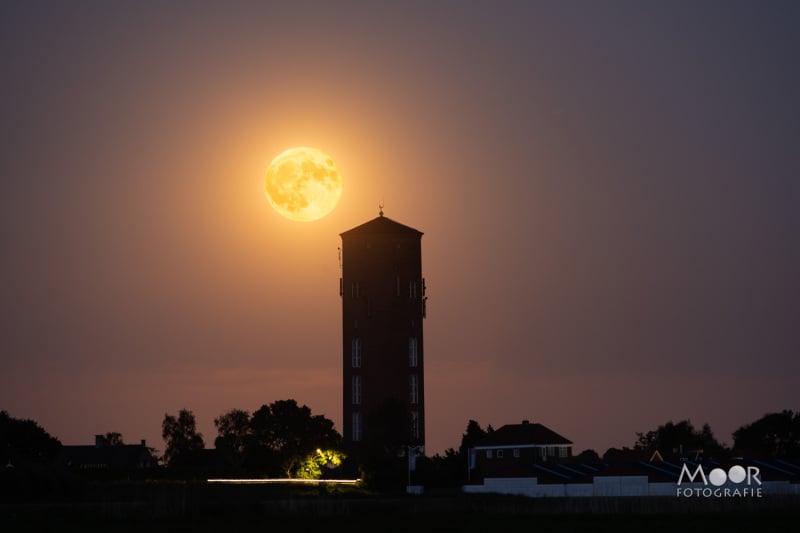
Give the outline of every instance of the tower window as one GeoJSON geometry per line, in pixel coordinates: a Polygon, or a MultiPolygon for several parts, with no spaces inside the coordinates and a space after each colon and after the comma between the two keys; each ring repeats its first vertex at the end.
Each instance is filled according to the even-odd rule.
{"type": "Polygon", "coordinates": [[[361,390],[361,376],[355,374],[352,378],[352,404],[357,405],[361,404],[362,397],[361,390]]]}
{"type": "Polygon", "coordinates": [[[360,295],[360,282],[356,281],[351,283],[351,296],[354,298],[358,298],[360,295]]]}
{"type": "Polygon", "coordinates": [[[409,403],[414,404],[418,404],[418,377],[415,373],[409,376],[409,403]]]}
{"type": "Polygon", "coordinates": [[[409,367],[418,367],[417,346],[417,340],[415,337],[411,337],[408,344],[409,360],[409,367]]]}
{"type": "Polygon", "coordinates": [[[415,281],[410,281],[409,284],[409,298],[416,298],[417,296],[417,282],[415,281]]]}
{"type": "Polygon", "coordinates": [[[355,411],[352,415],[352,440],[355,442],[361,441],[362,437],[362,426],[361,413],[355,411]]]}
{"type": "Polygon", "coordinates": [[[351,363],[353,368],[360,368],[362,359],[362,349],[361,351],[362,344],[360,338],[354,338],[351,343],[351,363]]]}
{"type": "Polygon", "coordinates": [[[419,413],[416,411],[411,411],[411,426],[410,431],[412,439],[419,439],[420,434],[419,427],[419,413]]]}

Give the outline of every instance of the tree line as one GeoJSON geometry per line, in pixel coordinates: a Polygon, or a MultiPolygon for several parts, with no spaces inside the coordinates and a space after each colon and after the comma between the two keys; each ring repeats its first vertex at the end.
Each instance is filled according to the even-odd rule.
{"type": "MultiPolygon", "coordinates": [[[[213,420],[218,433],[214,442],[216,466],[232,474],[256,473],[277,477],[320,478],[325,470],[333,469],[341,464],[344,456],[340,449],[342,440],[332,421],[322,415],[313,415],[307,405],[299,406],[295,400],[289,399],[263,405],[251,414],[247,411],[233,408],[213,420]]],[[[162,435],[167,447],[162,459],[166,465],[173,467],[203,467],[205,446],[202,435],[197,430],[194,414],[189,410],[181,409],[177,416],[166,413],[162,423],[162,435]]]]}
{"type": "MultiPolygon", "coordinates": [[[[234,475],[316,478],[342,471],[343,465],[350,459],[342,448],[342,439],[331,420],[321,415],[313,415],[309,407],[288,399],[266,404],[252,412],[240,409],[230,409],[213,419],[217,432],[212,449],[207,449],[191,409],[182,409],[176,414],[165,413],[162,423],[162,434],[166,447],[160,459],[161,467],[178,475],[207,468],[212,457],[216,467],[234,475]]],[[[602,457],[593,450],[584,450],[570,460],[586,462],[611,462],[630,451],[658,451],[662,454],[682,454],[696,458],[722,459],[734,457],[761,458],[800,457],[800,413],[784,410],[767,414],[733,432],[733,446],[729,448],[719,442],[708,423],[696,428],[690,420],[669,421],[651,430],[637,433],[632,445],[607,450],[602,457]]],[[[0,411],[0,466],[5,465],[5,471],[19,465],[53,465],[62,444],[33,420],[13,418],[7,411],[0,411]]],[[[442,454],[418,457],[413,481],[433,487],[456,486],[466,482],[468,451],[494,430],[490,424],[484,430],[476,420],[469,420],[458,448],[449,448],[442,454]]],[[[349,465],[359,477],[380,487],[400,486],[408,482],[402,432],[392,432],[388,422],[377,440],[365,442],[367,452],[360,457],[357,465],[349,465]]],[[[101,437],[105,446],[125,445],[119,432],[109,432],[101,437]]],[[[390,413],[380,417],[390,421],[390,413]]]]}

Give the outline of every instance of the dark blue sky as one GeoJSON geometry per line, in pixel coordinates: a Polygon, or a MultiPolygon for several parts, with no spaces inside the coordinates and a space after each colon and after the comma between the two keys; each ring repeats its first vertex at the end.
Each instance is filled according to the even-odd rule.
{"type": "Polygon", "coordinates": [[[729,445],[735,428],[774,410],[797,409],[800,368],[800,105],[800,3],[775,1],[611,2],[4,2],[0,7],[0,240],[2,263],[0,407],[15,416],[33,418],[66,443],[90,442],[95,433],[119,431],[132,442],[144,437],[158,448],[163,413],[192,408],[210,447],[214,417],[233,407],[251,410],[290,397],[341,423],[341,305],[338,292],[337,235],[375,216],[383,199],[388,217],[423,231],[423,267],[430,295],[425,341],[429,453],[457,446],[469,419],[497,427],[527,418],[547,425],[575,442],[576,451],[634,444],[636,434],[672,419],[706,423],[729,445]],[[335,158],[346,182],[340,206],[321,222],[299,223],[279,218],[263,196],[263,176],[272,157],[295,144],[317,146],[335,158]]]}

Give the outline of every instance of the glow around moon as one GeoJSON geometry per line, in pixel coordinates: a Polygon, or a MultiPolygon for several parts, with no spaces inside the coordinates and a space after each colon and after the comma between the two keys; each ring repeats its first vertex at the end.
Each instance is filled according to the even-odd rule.
{"type": "Polygon", "coordinates": [[[341,175],[333,159],[321,150],[309,147],[294,147],[283,152],[274,158],[267,169],[265,184],[266,195],[273,208],[284,217],[297,221],[314,221],[328,215],[337,205],[342,193],[343,183],[341,175]]]}

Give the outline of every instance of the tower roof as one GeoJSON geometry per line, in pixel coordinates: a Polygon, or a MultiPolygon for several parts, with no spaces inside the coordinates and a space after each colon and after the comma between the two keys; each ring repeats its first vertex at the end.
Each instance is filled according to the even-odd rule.
{"type": "Polygon", "coordinates": [[[343,237],[348,235],[367,234],[399,234],[406,233],[415,235],[421,237],[424,233],[415,229],[392,220],[382,215],[344,232],[339,235],[343,237]]]}

